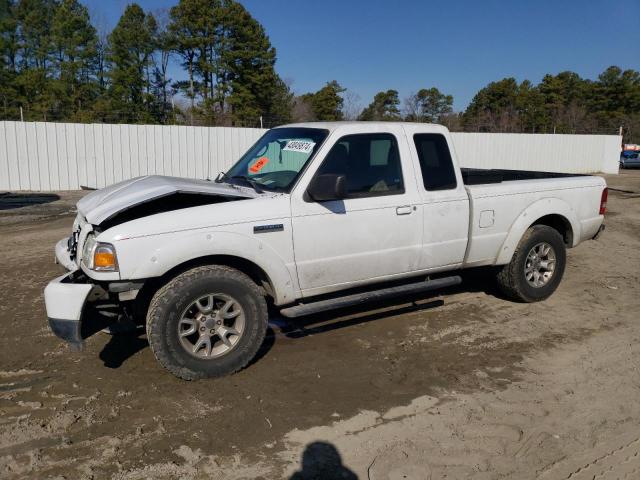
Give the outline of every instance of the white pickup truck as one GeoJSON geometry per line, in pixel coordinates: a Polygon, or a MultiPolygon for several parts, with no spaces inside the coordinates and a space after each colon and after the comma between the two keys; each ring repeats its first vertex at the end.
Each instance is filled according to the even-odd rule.
{"type": "Polygon", "coordinates": [[[435,289],[459,283],[460,276],[442,274],[469,267],[497,266],[497,281],[507,296],[522,302],[540,301],[554,293],[564,273],[567,249],[597,236],[602,230],[608,190],[601,177],[520,171],[459,169],[449,131],[438,124],[337,122],[287,125],[270,130],[226,173],[211,181],[154,176],[135,178],[89,194],[80,201],[71,236],[56,245],[56,258],[69,272],[49,283],[45,290],[47,315],[52,332],[76,346],[102,325],[96,320],[102,304],[118,305],[122,314],[145,326],[151,348],[160,363],[179,378],[191,379],[229,374],[247,366],[261,345],[267,328],[269,301],[285,316],[293,317],[395,295],[435,289]]]}

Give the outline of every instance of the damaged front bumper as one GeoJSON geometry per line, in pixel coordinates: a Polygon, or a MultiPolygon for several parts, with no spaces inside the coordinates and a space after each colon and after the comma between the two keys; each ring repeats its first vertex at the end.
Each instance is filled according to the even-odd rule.
{"type": "Polygon", "coordinates": [[[82,348],[83,342],[81,331],[81,321],[86,301],[95,285],[76,281],[79,274],[75,273],[80,269],[70,256],[70,244],[73,237],[69,237],[60,240],[55,247],[55,261],[64,267],[69,273],[56,278],[49,283],[44,291],[45,303],[49,325],[53,333],[60,338],[68,342],[74,349],[78,350],[82,348]]]}
{"type": "Polygon", "coordinates": [[[121,303],[134,300],[145,282],[118,281],[110,282],[93,280],[87,276],[70,255],[70,248],[77,248],[76,238],[71,237],[60,240],[55,246],[55,262],[65,267],[67,273],[49,282],[44,291],[45,303],[49,326],[56,336],[69,343],[73,350],[81,350],[86,339],[95,333],[111,326],[122,319],[121,303]]]}
{"type": "Polygon", "coordinates": [[[51,281],[45,289],[44,293],[48,322],[51,329],[56,336],[66,341],[76,350],[80,350],[83,345],[82,326],[81,322],[86,303],[96,285],[89,283],[80,283],[75,281],[76,273],[70,272],[51,281]]]}
{"type": "Polygon", "coordinates": [[[55,261],[63,266],[67,270],[70,272],[78,271],[79,267],[71,257],[69,250],[70,238],[64,238],[57,243],[55,247],[55,261]]]}

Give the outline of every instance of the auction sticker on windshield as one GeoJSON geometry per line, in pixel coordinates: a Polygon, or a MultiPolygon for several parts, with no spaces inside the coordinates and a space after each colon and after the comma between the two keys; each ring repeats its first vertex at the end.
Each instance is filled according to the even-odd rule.
{"type": "Polygon", "coordinates": [[[249,167],[249,171],[254,174],[259,172],[269,161],[270,160],[266,157],[260,157],[254,164],[249,167]]]}
{"type": "Polygon", "coordinates": [[[308,154],[312,152],[314,145],[315,147],[315,142],[308,141],[304,140],[290,140],[282,150],[285,151],[290,151],[308,154]]]}

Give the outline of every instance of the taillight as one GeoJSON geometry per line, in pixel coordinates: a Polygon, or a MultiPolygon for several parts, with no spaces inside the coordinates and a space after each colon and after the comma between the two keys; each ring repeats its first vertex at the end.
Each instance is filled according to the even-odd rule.
{"type": "Polygon", "coordinates": [[[606,211],[606,208],[608,196],[608,188],[605,188],[602,192],[600,206],[599,213],[600,215],[604,215],[606,211]]]}

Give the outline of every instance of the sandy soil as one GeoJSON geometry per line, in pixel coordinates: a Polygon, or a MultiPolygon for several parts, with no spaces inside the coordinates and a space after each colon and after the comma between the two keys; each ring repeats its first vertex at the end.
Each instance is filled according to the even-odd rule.
{"type": "Polygon", "coordinates": [[[275,316],[258,362],[229,378],[188,383],[173,378],[156,363],[143,336],[92,336],[83,353],[72,353],[48,331],[41,292],[47,281],[61,271],[53,262],[53,243],[69,233],[77,193],[17,201],[0,198],[0,473],[0,478],[170,479],[175,478],[344,478],[399,479],[403,478],[544,479],[640,478],[640,292],[640,170],[606,178],[611,187],[606,233],[598,240],[569,251],[569,264],[559,291],[548,301],[528,306],[499,299],[486,272],[469,272],[460,288],[449,290],[440,297],[428,297],[310,317],[292,324],[275,316]]]}

